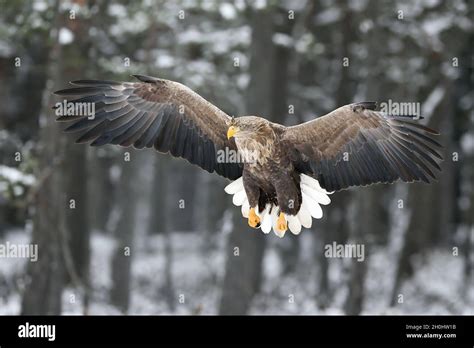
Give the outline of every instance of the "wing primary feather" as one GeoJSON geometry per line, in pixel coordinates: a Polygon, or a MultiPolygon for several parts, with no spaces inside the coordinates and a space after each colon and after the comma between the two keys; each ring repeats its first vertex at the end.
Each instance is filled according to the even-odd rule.
{"type": "Polygon", "coordinates": [[[395,119],[395,120],[393,123],[404,126],[409,127],[416,128],[424,131],[431,134],[435,135],[439,135],[441,134],[437,131],[431,128],[421,124],[413,122],[410,122],[405,120],[401,120],[395,119]]]}
{"type": "Polygon", "coordinates": [[[409,153],[410,157],[410,161],[411,160],[421,168],[422,172],[426,173],[431,177],[434,179],[436,178],[434,174],[427,166],[416,154],[414,151],[407,147],[396,139],[392,138],[393,141],[397,143],[399,149],[408,156],[409,153]]]}
{"type": "Polygon", "coordinates": [[[96,138],[105,130],[107,126],[108,120],[103,120],[103,121],[87,131],[81,137],[76,140],[76,143],[85,143],[95,139],[96,138]]]}
{"type": "Polygon", "coordinates": [[[404,130],[411,134],[411,135],[419,138],[426,142],[431,144],[439,148],[442,148],[442,145],[438,142],[430,137],[427,136],[408,127],[403,126],[399,127],[396,126],[396,128],[404,130]]]}
{"type": "Polygon", "coordinates": [[[397,140],[401,142],[411,149],[425,160],[432,166],[439,171],[441,171],[441,168],[437,162],[424,151],[416,144],[414,142],[408,141],[396,135],[393,136],[397,139],[397,140]]]}
{"type": "Polygon", "coordinates": [[[60,90],[53,92],[55,95],[66,96],[79,96],[94,95],[98,94],[105,93],[106,88],[104,87],[78,87],[74,88],[71,88],[60,90]]]}
{"type": "Polygon", "coordinates": [[[242,176],[242,165],[237,163],[218,163],[216,159],[216,150],[227,147],[235,149],[235,143],[227,140],[226,133],[229,116],[187,87],[175,82],[143,75],[134,75],[140,82],[119,82],[104,80],[89,80],[85,79],[72,81],[73,87],[54,92],[66,101],[74,104],[83,103],[94,103],[96,113],[93,119],[86,116],[68,117],[59,116],[57,121],[73,121],[66,127],[65,132],[82,132],[76,142],[90,142],[93,147],[110,143],[125,146],[132,145],[137,148],[152,147],[161,152],[169,152],[175,156],[184,158],[210,172],[216,172],[233,180],[242,176]],[[177,109],[184,105],[184,114],[179,114],[177,109]]]}
{"type": "Polygon", "coordinates": [[[121,82],[114,81],[108,80],[77,80],[69,82],[74,85],[85,86],[93,86],[97,85],[104,86],[111,86],[109,85],[120,86],[124,84],[121,82]]]}
{"type": "Polygon", "coordinates": [[[122,144],[133,132],[136,128],[132,128],[141,122],[143,122],[145,118],[144,116],[144,112],[139,112],[130,122],[126,124],[121,126],[121,128],[117,129],[112,133],[110,133],[111,139],[110,138],[110,143],[116,145],[122,145],[122,144]]]}

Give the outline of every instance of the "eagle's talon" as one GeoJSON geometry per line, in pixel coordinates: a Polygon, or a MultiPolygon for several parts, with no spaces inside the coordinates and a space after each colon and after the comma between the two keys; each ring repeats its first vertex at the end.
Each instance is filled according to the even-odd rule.
{"type": "Polygon", "coordinates": [[[282,232],[286,232],[288,227],[287,226],[287,222],[283,213],[280,213],[279,218],[278,218],[276,226],[278,230],[282,232]]]}
{"type": "Polygon", "coordinates": [[[260,226],[260,218],[257,216],[254,208],[251,208],[249,212],[248,223],[252,228],[259,228],[260,226]]]}

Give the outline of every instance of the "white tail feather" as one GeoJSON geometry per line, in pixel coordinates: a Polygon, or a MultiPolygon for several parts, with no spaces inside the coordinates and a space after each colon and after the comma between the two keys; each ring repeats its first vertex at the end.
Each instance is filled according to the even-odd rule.
{"type": "Polygon", "coordinates": [[[240,191],[244,190],[243,181],[242,177],[239,178],[229,184],[224,188],[225,192],[232,195],[240,191]]]}
{"type": "Polygon", "coordinates": [[[262,232],[263,232],[267,234],[271,231],[272,225],[272,217],[270,212],[271,206],[270,204],[267,204],[265,211],[265,213],[262,220],[261,225],[262,232]]]}
{"type": "Polygon", "coordinates": [[[313,218],[320,219],[322,218],[323,214],[322,210],[319,204],[314,199],[309,197],[305,192],[302,192],[303,202],[304,207],[308,210],[310,214],[313,218]]]}
{"type": "Polygon", "coordinates": [[[286,216],[288,223],[288,227],[290,231],[291,232],[295,235],[298,235],[301,231],[302,226],[297,216],[288,215],[286,216]]]}
{"type": "MultiPolygon", "coordinates": [[[[312,224],[312,218],[320,219],[324,215],[320,205],[328,205],[331,201],[328,195],[333,193],[322,188],[317,180],[307,175],[301,174],[301,182],[300,186],[302,194],[302,200],[300,209],[295,216],[284,214],[290,232],[296,235],[300,233],[303,227],[307,228],[311,228],[312,224]]],[[[262,231],[267,234],[273,229],[274,233],[281,238],[285,235],[285,231],[278,231],[277,226],[279,207],[268,203],[263,211],[259,213],[259,207],[254,207],[257,215],[260,217],[261,223],[260,227],[262,231]]],[[[237,206],[241,206],[241,210],[243,217],[248,218],[250,207],[243,183],[242,176],[240,178],[232,182],[225,187],[225,192],[234,196],[232,202],[237,206]]]]}
{"type": "Polygon", "coordinates": [[[315,189],[322,192],[326,194],[331,194],[334,192],[329,192],[322,188],[320,185],[318,180],[311,177],[307,175],[303,174],[300,175],[301,183],[302,183],[314,188],[315,189]]]}
{"type": "Polygon", "coordinates": [[[240,191],[235,194],[234,193],[233,200],[233,204],[237,206],[241,206],[243,203],[247,198],[245,191],[240,191]]]}
{"type": "Polygon", "coordinates": [[[310,214],[306,208],[304,204],[302,204],[298,213],[297,216],[303,227],[308,228],[310,228],[312,224],[312,219],[310,214]]]}
{"type": "Polygon", "coordinates": [[[249,214],[249,212],[250,208],[249,203],[247,199],[245,199],[242,205],[241,212],[243,217],[248,218],[249,214]]]}
{"type": "Polygon", "coordinates": [[[330,198],[327,194],[327,193],[317,190],[315,188],[303,183],[302,182],[301,187],[302,193],[305,193],[308,197],[313,199],[315,201],[320,204],[327,205],[331,202],[330,198]]]}

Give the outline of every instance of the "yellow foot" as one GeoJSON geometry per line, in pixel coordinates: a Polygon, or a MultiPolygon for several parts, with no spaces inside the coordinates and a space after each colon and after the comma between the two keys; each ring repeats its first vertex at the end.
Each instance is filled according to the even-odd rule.
{"type": "Polygon", "coordinates": [[[279,217],[277,221],[277,226],[276,224],[277,229],[281,232],[286,232],[287,228],[287,222],[283,213],[280,213],[279,217]]]}
{"type": "Polygon", "coordinates": [[[250,226],[253,228],[258,228],[260,225],[260,218],[257,216],[254,208],[251,208],[249,212],[248,221],[249,226],[250,226]]]}

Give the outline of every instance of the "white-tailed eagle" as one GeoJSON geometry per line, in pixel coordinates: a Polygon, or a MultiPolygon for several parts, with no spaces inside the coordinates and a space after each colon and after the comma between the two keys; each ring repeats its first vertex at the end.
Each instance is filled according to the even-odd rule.
{"type": "Polygon", "coordinates": [[[242,207],[242,213],[251,227],[260,228],[267,234],[271,229],[281,238],[288,229],[298,235],[302,227],[311,228],[312,218],[322,218],[321,206],[330,203],[329,193],[355,186],[364,186],[377,183],[391,183],[399,179],[405,182],[423,181],[428,183],[435,179],[435,172],[441,170],[438,163],[443,159],[436,149],[442,146],[431,137],[438,132],[404,117],[388,116],[376,111],[375,102],[363,102],[343,106],[326,115],[295,126],[287,127],[256,116],[231,117],[182,84],[172,81],[140,75],[134,75],[140,82],[123,82],[92,80],[73,81],[74,87],[55,92],[71,105],[94,104],[95,115],[60,115],[57,121],[74,121],[64,131],[81,133],[77,143],[91,142],[92,146],[113,144],[138,148],[154,148],[158,151],[182,158],[210,172],[214,172],[233,181],[224,189],[233,196],[233,204],[242,207]]]}

